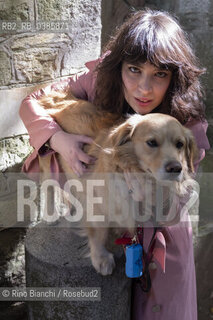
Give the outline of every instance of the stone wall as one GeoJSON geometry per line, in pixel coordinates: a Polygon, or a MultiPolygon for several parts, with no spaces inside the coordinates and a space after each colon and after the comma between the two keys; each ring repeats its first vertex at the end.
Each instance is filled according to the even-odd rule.
{"type": "Polygon", "coordinates": [[[100,47],[101,24],[100,20],[101,6],[100,0],[94,1],[90,0],[84,1],[53,0],[49,1],[43,0],[39,0],[35,2],[31,0],[17,0],[13,1],[2,2],[0,9],[0,20],[4,20],[1,26],[0,51],[0,60],[5,72],[0,74],[0,82],[1,88],[8,86],[32,84],[49,80],[54,80],[59,77],[69,75],[83,67],[85,61],[95,58],[99,55],[100,47]],[[27,22],[30,22],[27,30],[27,22]]]}
{"type": "MultiPolygon", "coordinates": [[[[25,128],[18,114],[19,107],[22,99],[30,93],[47,84],[82,70],[85,62],[97,58],[100,53],[101,31],[101,0],[0,0],[0,116],[0,170],[5,173],[0,173],[0,286],[21,286],[25,284],[24,259],[24,246],[25,228],[13,228],[18,210],[15,210],[17,197],[13,192],[6,200],[5,195],[7,182],[1,183],[7,180],[7,172],[19,172],[24,158],[31,152],[25,128]]],[[[25,319],[26,312],[24,304],[14,303],[0,303],[0,319],[25,319]]]]}
{"type": "Polygon", "coordinates": [[[104,47],[105,43],[109,40],[110,36],[116,28],[120,26],[124,20],[128,15],[135,8],[139,10],[140,9],[144,8],[145,0],[133,0],[129,1],[121,0],[112,0],[110,1],[106,0],[102,0],[102,11],[101,15],[102,25],[102,33],[101,37],[102,47],[104,47]]]}
{"type": "Polygon", "coordinates": [[[50,1],[42,0],[35,1],[31,0],[17,0],[13,1],[0,1],[0,58],[1,70],[4,70],[0,74],[0,108],[3,119],[4,127],[10,128],[6,133],[4,128],[0,128],[0,138],[26,132],[20,121],[16,119],[16,123],[12,125],[8,120],[8,114],[13,112],[17,117],[17,111],[21,101],[28,93],[35,90],[34,86],[74,74],[84,67],[84,63],[89,60],[97,58],[100,53],[101,21],[100,17],[101,11],[101,0],[92,1],[92,0],[83,1],[53,0],[50,1]],[[15,90],[18,86],[22,90],[15,90]]]}

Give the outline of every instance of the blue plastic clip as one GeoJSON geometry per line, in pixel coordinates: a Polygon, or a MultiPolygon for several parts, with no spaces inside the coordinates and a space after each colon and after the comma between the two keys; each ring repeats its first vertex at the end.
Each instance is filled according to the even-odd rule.
{"type": "Polygon", "coordinates": [[[126,272],[126,276],[130,278],[137,278],[142,276],[143,272],[142,253],[143,253],[142,246],[139,244],[133,244],[131,245],[127,245],[126,248],[126,263],[125,268],[126,272]]]}

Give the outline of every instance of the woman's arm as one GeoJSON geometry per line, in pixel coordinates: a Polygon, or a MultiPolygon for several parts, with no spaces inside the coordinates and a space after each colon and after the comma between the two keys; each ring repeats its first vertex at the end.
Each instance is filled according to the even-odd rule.
{"type": "Polygon", "coordinates": [[[52,117],[47,114],[46,110],[41,107],[38,102],[41,96],[50,94],[52,91],[63,90],[67,88],[78,98],[87,100],[88,96],[87,92],[88,86],[86,82],[90,82],[92,79],[92,75],[90,70],[79,75],[78,74],[73,77],[63,80],[48,86],[38,91],[33,93],[25,98],[22,102],[19,112],[20,116],[26,127],[28,131],[30,138],[30,142],[33,147],[37,150],[56,132],[62,130],[53,119],[52,117]]]}
{"type": "Polygon", "coordinates": [[[94,161],[94,159],[85,154],[81,149],[83,143],[90,143],[93,141],[88,137],[68,134],[63,131],[58,124],[54,121],[52,117],[47,114],[46,110],[41,107],[38,102],[41,96],[47,95],[53,91],[68,89],[78,98],[92,101],[94,96],[95,75],[92,69],[86,71],[64,80],[58,82],[48,86],[26,97],[22,102],[19,113],[28,131],[30,138],[30,143],[38,154],[42,149],[42,155],[45,155],[42,146],[49,140],[51,146],[53,150],[60,153],[70,165],[77,175],[81,175],[85,170],[85,168],[82,164],[82,162],[86,163],[90,163],[94,161]]]}

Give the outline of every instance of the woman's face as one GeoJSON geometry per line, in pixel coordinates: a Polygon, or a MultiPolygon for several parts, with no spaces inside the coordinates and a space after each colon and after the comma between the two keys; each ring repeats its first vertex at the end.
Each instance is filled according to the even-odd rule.
{"type": "Polygon", "coordinates": [[[142,114],[142,115],[150,113],[153,110],[160,105],[165,95],[171,81],[172,73],[171,71],[157,68],[148,61],[142,64],[135,64],[123,62],[122,67],[122,72],[123,90],[125,98],[128,103],[136,113],[142,114]]]}

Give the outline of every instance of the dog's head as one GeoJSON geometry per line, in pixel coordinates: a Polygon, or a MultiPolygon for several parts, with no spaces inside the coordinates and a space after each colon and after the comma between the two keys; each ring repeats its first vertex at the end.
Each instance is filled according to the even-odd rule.
{"type": "Polygon", "coordinates": [[[191,131],[185,128],[174,118],[168,115],[161,114],[138,115],[133,115],[125,122],[113,130],[111,136],[114,153],[114,158],[118,166],[123,170],[131,170],[142,171],[150,173],[159,181],[166,180],[182,181],[189,172],[194,172],[194,168],[193,163],[196,156],[196,145],[191,131]]]}

